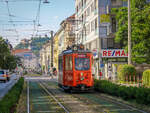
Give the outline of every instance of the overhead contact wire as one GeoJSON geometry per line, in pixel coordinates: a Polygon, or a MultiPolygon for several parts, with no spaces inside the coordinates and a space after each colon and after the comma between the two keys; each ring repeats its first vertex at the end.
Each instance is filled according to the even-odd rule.
{"type": "Polygon", "coordinates": [[[13,26],[16,34],[17,34],[18,39],[19,37],[19,35],[17,29],[16,31],[16,27],[12,20],[11,16],[12,16],[10,12],[9,5],[8,6],[8,2],[9,1],[5,0],[8,12],[9,19],[13,26]]]}

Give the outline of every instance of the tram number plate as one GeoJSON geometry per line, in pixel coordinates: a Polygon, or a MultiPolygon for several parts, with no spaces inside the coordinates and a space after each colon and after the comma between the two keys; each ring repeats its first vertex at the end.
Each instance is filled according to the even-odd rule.
{"type": "Polygon", "coordinates": [[[78,54],[78,57],[86,57],[86,54],[78,54]]]}

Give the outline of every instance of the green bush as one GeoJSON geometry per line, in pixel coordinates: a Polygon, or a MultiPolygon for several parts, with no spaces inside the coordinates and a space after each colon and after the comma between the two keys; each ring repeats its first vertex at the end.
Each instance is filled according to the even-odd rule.
{"type": "Polygon", "coordinates": [[[124,79],[122,73],[123,65],[119,65],[117,71],[117,75],[119,80],[123,81],[124,79]]]}
{"type": "Polygon", "coordinates": [[[136,70],[134,66],[132,65],[124,64],[126,65],[121,65],[119,66],[117,72],[118,70],[118,75],[117,75],[119,80],[122,81],[126,81],[126,77],[127,77],[129,81],[129,76],[131,76],[131,81],[133,81],[133,76],[136,76],[136,70]]]}
{"type": "Polygon", "coordinates": [[[130,85],[130,87],[118,85],[113,83],[109,81],[103,80],[95,80],[94,85],[94,87],[97,91],[108,94],[110,95],[119,97],[125,100],[134,100],[138,103],[141,104],[150,105],[150,90],[149,88],[139,87],[140,88],[136,87],[131,87],[130,85]]]}
{"type": "Polygon", "coordinates": [[[12,112],[13,107],[15,107],[19,99],[19,97],[23,88],[24,80],[25,79],[21,78],[19,80],[11,89],[2,99],[0,102],[0,113],[10,113],[11,110],[12,112]]]}
{"type": "Polygon", "coordinates": [[[144,87],[145,86],[150,86],[150,69],[146,70],[143,72],[143,74],[142,79],[144,87]]]}

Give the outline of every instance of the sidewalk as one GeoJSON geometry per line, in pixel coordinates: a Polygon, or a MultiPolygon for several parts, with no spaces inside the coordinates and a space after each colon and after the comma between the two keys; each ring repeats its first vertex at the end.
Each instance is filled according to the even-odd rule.
{"type": "Polygon", "coordinates": [[[10,81],[5,83],[0,83],[0,101],[2,98],[3,97],[6,95],[4,94],[8,94],[7,93],[15,84],[18,80],[19,78],[16,74],[12,74],[10,81]]]}

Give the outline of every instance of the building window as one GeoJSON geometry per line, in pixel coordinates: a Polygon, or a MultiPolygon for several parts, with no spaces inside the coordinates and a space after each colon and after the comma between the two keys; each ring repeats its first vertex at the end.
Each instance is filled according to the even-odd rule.
{"type": "Polygon", "coordinates": [[[108,49],[113,49],[114,47],[114,39],[112,38],[108,38],[107,41],[108,48],[107,46],[108,49]]]}
{"type": "Polygon", "coordinates": [[[91,6],[91,12],[95,11],[94,10],[94,3],[92,3],[91,6]]]}
{"type": "Polygon", "coordinates": [[[81,1],[80,3],[79,1],[79,11],[81,9],[82,5],[81,1]]]}
{"type": "Polygon", "coordinates": [[[86,13],[87,11],[86,15],[87,13],[87,18],[90,14],[90,7],[88,7],[86,13]]]}
{"type": "Polygon", "coordinates": [[[104,37],[102,38],[107,37],[107,26],[102,26],[98,27],[100,28],[100,37],[104,37]]]}
{"type": "Polygon", "coordinates": [[[111,0],[111,3],[112,7],[119,7],[123,5],[123,1],[121,0],[111,0]]]}
{"type": "Polygon", "coordinates": [[[84,21],[86,21],[86,10],[84,13],[84,21]]]}
{"type": "Polygon", "coordinates": [[[112,33],[116,32],[116,18],[114,17],[112,17],[112,33]]]}
{"type": "Polygon", "coordinates": [[[95,30],[95,20],[91,22],[91,32],[95,30]]]}
{"type": "Polygon", "coordinates": [[[97,30],[98,26],[98,19],[96,17],[95,22],[95,30],[97,30]]]}
{"type": "Polygon", "coordinates": [[[76,8],[76,13],[78,13],[79,9],[78,10],[78,5],[76,8]]]}
{"type": "Polygon", "coordinates": [[[90,25],[89,23],[86,27],[86,34],[88,35],[90,32],[90,25]]]}
{"type": "Polygon", "coordinates": [[[84,3],[83,0],[81,0],[82,6],[82,8],[84,3]]]}
{"type": "Polygon", "coordinates": [[[106,38],[102,38],[102,49],[107,49],[107,39],[106,38]]]}
{"type": "Polygon", "coordinates": [[[84,5],[86,5],[86,0],[84,0],[84,5]]]}
{"type": "Polygon", "coordinates": [[[85,25],[83,29],[84,33],[84,37],[86,37],[86,29],[85,25]]]}
{"type": "Polygon", "coordinates": [[[82,20],[81,18],[82,22],[83,24],[84,17],[83,13],[82,15],[82,20]]]}

